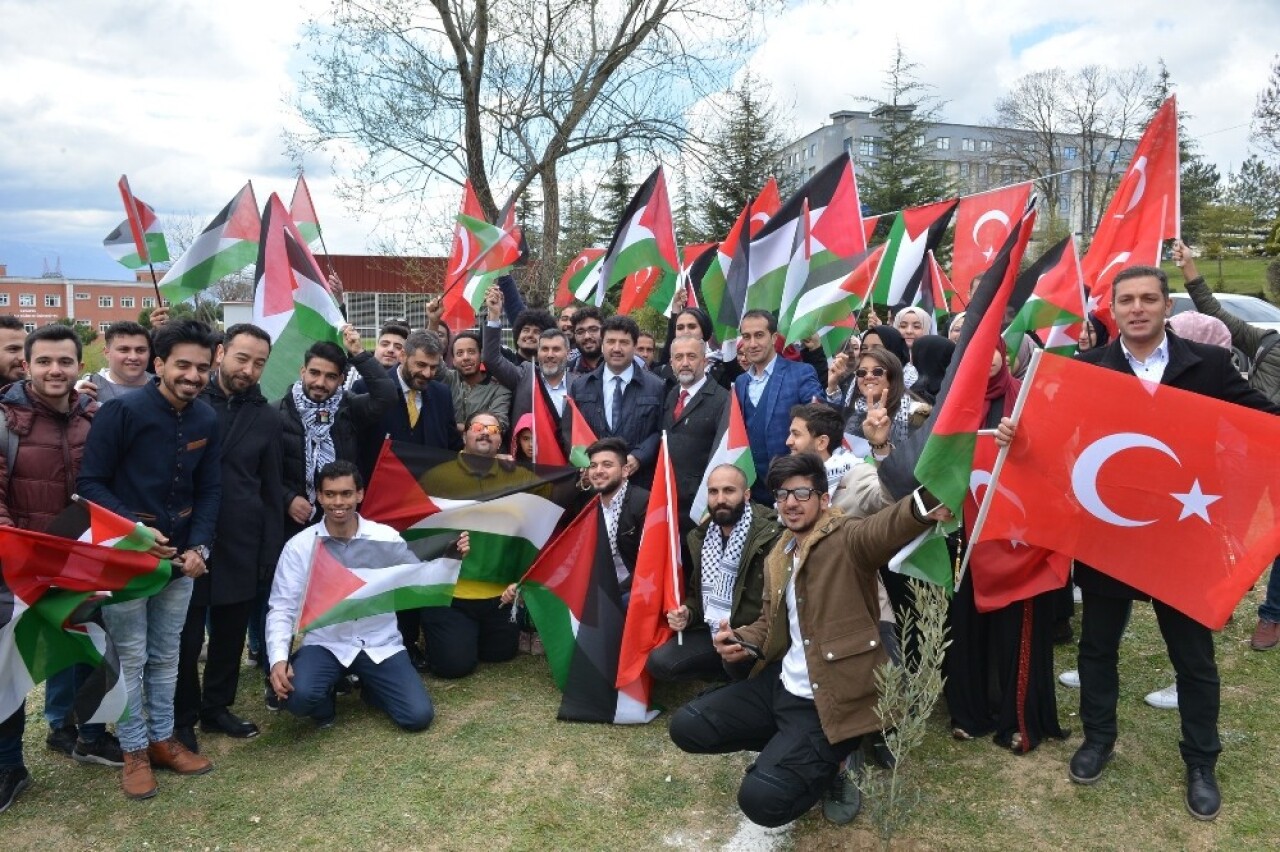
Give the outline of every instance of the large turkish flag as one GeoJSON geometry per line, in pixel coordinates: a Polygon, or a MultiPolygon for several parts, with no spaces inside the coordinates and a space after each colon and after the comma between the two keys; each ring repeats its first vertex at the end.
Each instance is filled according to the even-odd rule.
{"type": "Polygon", "coordinates": [[[1058,356],[1044,354],[1032,380],[1015,439],[998,480],[989,516],[978,539],[1023,541],[1073,557],[1173,607],[1213,629],[1219,629],[1280,548],[1280,420],[1275,416],[1058,356]],[[1006,495],[1019,495],[1021,506],[1006,495]]]}

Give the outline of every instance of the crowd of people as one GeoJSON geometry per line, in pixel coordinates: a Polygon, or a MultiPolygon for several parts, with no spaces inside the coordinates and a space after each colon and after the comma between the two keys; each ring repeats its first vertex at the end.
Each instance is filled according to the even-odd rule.
{"type": "MultiPolygon", "coordinates": [[[[894,501],[877,470],[928,422],[966,319],[962,312],[941,327],[921,308],[903,307],[884,322],[875,316],[830,360],[817,339],[783,347],[772,313],[749,309],[741,319],[735,357],[724,358],[707,312],[677,302],[661,344],[629,318],[588,306],[552,313],[527,306],[509,276],[489,291],[477,328],[451,335],[432,302],[424,329],[389,321],[369,352],[353,327],[307,351],[293,387],[279,400],[266,400],[258,385],[273,344],[263,329],[244,323],[217,332],[195,321],[152,315],[153,331],[125,321],[105,331],[105,369],[82,378],[83,347],[73,328],[55,324],[29,332],[13,317],[0,317],[1,445],[0,523],[42,532],[77,494],[155,531],[154,556],[172,560],[174,579],[154,597],[102,607],[103,619],[117,650],[130,712],[113,732],[75,717],[75,695],[91,672],[81,665],[49,677],[44,702],[48,747],[79,762],[121,768],[122,791],[133,800],[157,795],[156,768],[190,776],[213,770],[196,734],[251,739],[260,729],[234,709],[246,647],[264,682],[264,705],[332,726],[338,714],[337,696],[353,688],[406,732],[427,729],[436,711],[421,674],[454,679],[515,657],[523,640],[515,587],[460,580],[451,604],[356,618],[293,635],[316,553],[350,566],[392,566],[416,559],[396,531],[361,515],[361,501],[385,437],[458,453],[460,476],[477,476],[476,459],[532,460],[535,402],[551,414],[566,457],[572,445],[570,398],[598,439],[587,448],[582,488],[595,496],[624,601],[631,589],[661,434],[673,463],[686,588],[666,623],[681,634],[650,654],[647,671],[658,680],[716,683],[670,717],[670,738],[687,753],[758,752],[739,789],[738,804],[755,823],[781,826],[820,802],[826,819],[847,824],[861,808],[855,778],[865,760],[892,765],[876,711],[875,668],[913,653],[914,637],[898,634],[911,597],[907,579],[887,567],[895,552],[951,514],[923,489],[894,501]],[[741,408],[757,480],[728,464],[707,471],[732,398],[741,408]],[[690,512],[700,499],[707,509],[700,522],[690,512]],[[501,342],[508,319],[514,348],[501,342]]],[[[978,558],[950,601],[945,697],[957,740],[984,738],[1022,755],[1047,738],[1066,738],[1055,696],[1052,644],[1073,639],[1073,585],[992,611],[978,609],[971,585],[978,558]]],[[[1178,244],[1198,319],[1170,331],[1168,281],[1160,269],[1136,266],[1117,275],[1113,301],[1118,337],[1091,316],[1078,340],[1083,361],[1280,414],[1280,349],[1221,309],[1178,244]],[[1222,344],[1262,355],[1246,384],[1222,344]]],[[[1073,578],[1083,600],[1078,671],[1062,677],[1079,688],[1084,740],[1068,766],[1071,780],[1089,785],[1099,780],[1115,746],[1118,648],[1136,591],[1079,564],[1073,578]]],[[[1202,820],[1216,817],[1219,683],[1210,630],[1159,601],[1152,602],[1175,671],[1189,812],[1202,820]]],[[[1027,353],[1006,353],[1002,344],[988,369],[986,423],[1004,444],[1017,439],[1011,412],[1027,353]]],[[[32,782],[23,761],[25,706],[0,724],[0,812],[32,782]]],[[[1280,626],[1280,571],[1273,570],[1252,642],[1258,651],[1275,647],[1280,626]]]]}

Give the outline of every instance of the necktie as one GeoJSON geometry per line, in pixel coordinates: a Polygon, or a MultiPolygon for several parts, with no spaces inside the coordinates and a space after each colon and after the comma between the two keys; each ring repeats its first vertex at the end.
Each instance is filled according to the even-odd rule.
{"type": "Polygon", "coordinates": [[[406,401],[409,424],[411,429],[415,428],[420,416],[419,401],[419,391],[410,389],[406,392],[406,401]]]}
{"type": "Polygon", "coordinates": [[[681,390],[677,403],[674,409],[673,419],[679,419],[683,411],[689,396],[689,390],[681,390]]]}
{"type": "Polygon", "coordinates": [[[614,389],[611,408],[610,429],[616,431],[621,424],[622,414],[623,380],[621,376],[615,376],[613,380],[614,382],[614,389]]]}

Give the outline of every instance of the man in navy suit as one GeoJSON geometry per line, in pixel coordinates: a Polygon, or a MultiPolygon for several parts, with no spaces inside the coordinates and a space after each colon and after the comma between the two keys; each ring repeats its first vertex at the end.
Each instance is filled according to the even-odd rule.
{"type": "MultiPolygon", "coordinates": [[[[614,316],[604,320],[602,335],[603,364],[574,383],[570,394],[597,438],[618,437],[626,443],[628,450],[626,462],[628,476],[643,487],[650,481],[659,443],[659,425],[664,403],[665,385],[662,379],[636,365],[633,352],[640,331],[634,320],[626,316],[614,316]]],[[[561,426],[566,446],[570,445],[571,418],[564,418],[561,426]]]]}
{"type": "MultiPolygon", "coordinates": [[[[768,470],[771,459],[790,453],[787,444],[791,420],[790,410],[793,406],[824,400],[825,394],[813,367],[808,364],[790,361],[778,356],[774,343],[777,330],[776,319],[770,311],[753,309],[745,313],[740,324],[740,351],[748,361],[749,369],[735,380],[734,388],[743,412],[755,467],[758,472],[768,470]]],[[[752,499],[763,505],[773,505],[762,475],[758,476],[752,491],[752,499]]]]}

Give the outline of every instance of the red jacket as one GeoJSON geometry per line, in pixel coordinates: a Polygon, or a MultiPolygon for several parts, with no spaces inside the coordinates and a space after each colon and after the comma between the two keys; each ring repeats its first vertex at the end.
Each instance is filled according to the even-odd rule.
{"type": "Polygon", "coordinates": [[[92,420],[99,404],[72,392],[70,413],[62,415],[28,392],[29,380],[11,384],[0,398],[0,410],[11,433],[18,437],[18,449],[12,470],[7,463],[5,442],[0,441],[0,524],[43,532],[53,519],[70,504],[92,420]]]}

